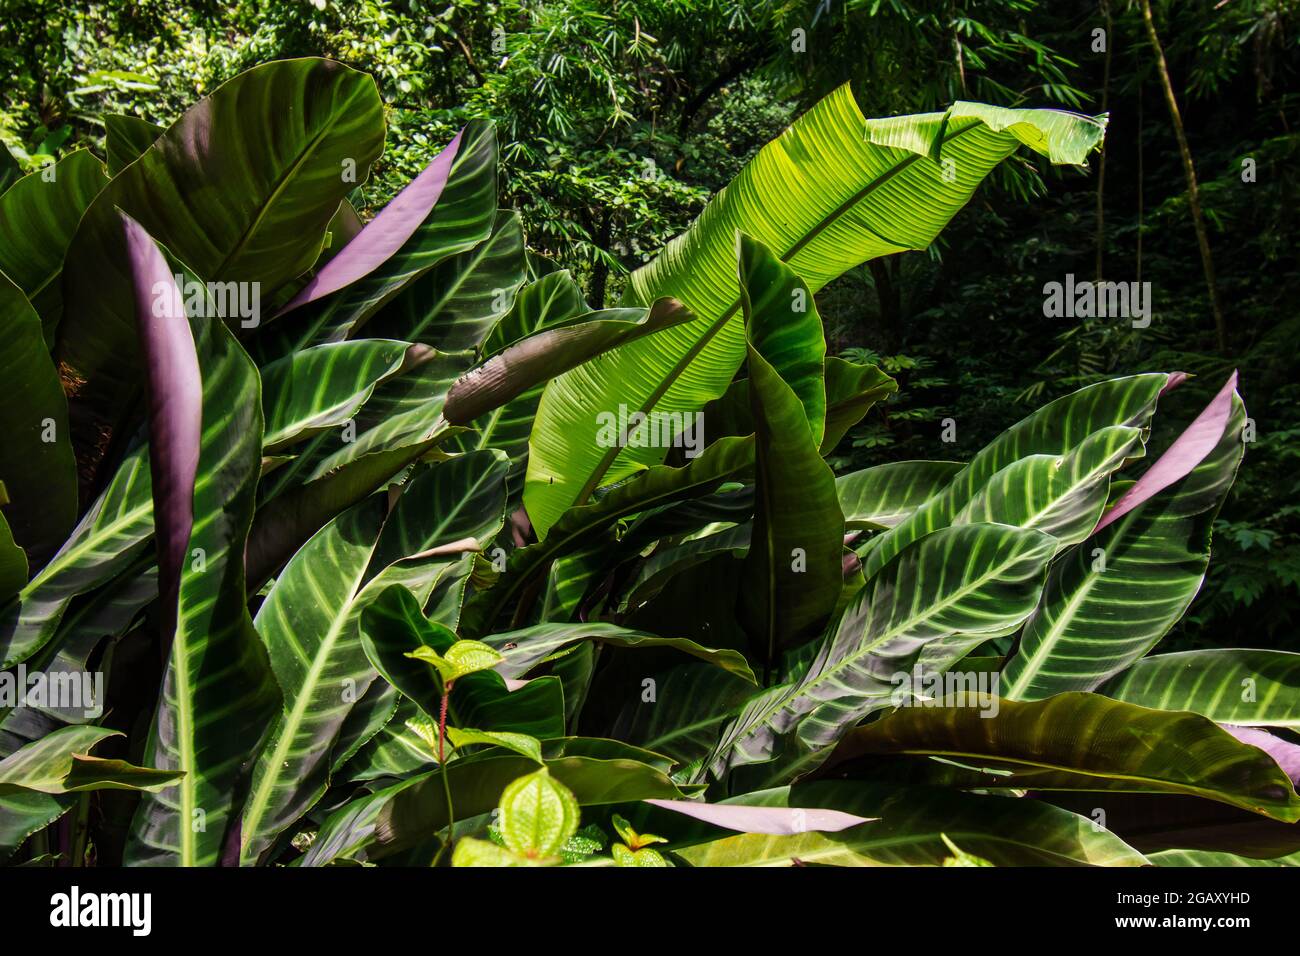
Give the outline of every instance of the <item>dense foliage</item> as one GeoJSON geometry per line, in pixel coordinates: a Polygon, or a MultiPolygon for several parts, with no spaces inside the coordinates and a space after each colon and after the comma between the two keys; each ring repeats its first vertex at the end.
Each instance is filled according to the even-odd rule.
{"type": "MultiPolygon", "coordinates": [[[[376,5],[239,8],[231,22],[259,38],[219,56],[202,44],[200,87],[273,53],[337,44],[345,60],[372,59],[378,81],[329,59],[281,59],[238,73],[187,109],[156,73],[106,71],[53,105],[47,81],[104,56],[96,15],[117,30],[196,27],[209,12],[104,7],[26,57],[52,57],[5,118],[30,130],[0,205],[4,374],[18,384],[0,456],[0,667],[45,698],[0,698],[0,853],[19,859],[159,865],[370,863],[700,865],[831,863],[1147,864],[1295,862],[1299,658],[1283,650],[1232,649],[1234,604],[1291,588],[1285,389],[1263,395],[1271,419],[1248,418],[1226,350],[1277,321],[1267,299],[1292,280],[1284,273],[1239,296],[1226,344],[1190,287],[1150,326],[1084,316],[1045,351],[1041,269],[1061,282],[1061,262],[1126,255],[1128,232],[1093,247],[1084,165],[1102,149],[1106,117],[969,102],[1016,98],[998,70],[1032,73],[1041,99],[1082,106],[1060,55],[1015,31],[1016,3],[964,37],[955,66],[916,82],[823,90],[863,58],[851,18],[886,16],[867,50],[899,63],[934,52],[949,28],[907,7],[846,7],[823,54],[808,64],[783,48],[802,12],[767,7],[746,27],[727,4],[640,4],[611,17],[583,4],[501,4],[502,34],[455,4],[422,19],[376,5]],[[1270,558],[1207,579],[1211,545],[1224,541],[1270,558]],[[1259,456],[1250,510],[1220,519],[1242,462],[1259,456]],[[476,81],[457,109],[394,108],[392,87],[421,104],[463,91],[466,70],[476,81]],[[783,42],[729,52],[761,26],[783,42]],[[91,699],[66,696],[91,674],[107,675],[91,699]],[[372,18],[389,18],[385,44],[366,47],[372,18]],[[412,56],[437,65],[407,90],[412,56]],[[1036,384],[1014,353],[1042,357],[1036,384]],[[494,70],[473,53],[507,44],[494,70]],[[557,36],[579,79],[555,65],[557,36]],[[707,120],[713,142],[702,148],[689,133],[707,120]],[[1047,210],[1066,226],[1025,228],[1047,210]]],[[[1242,379],[1278,374],[1271,331],[1249,344],[1242,379]]],[[[1247,201],[1211,177],[1201,188],[1212,213],[1247,201]]],[[[1195,85],[1212,90],[1237,68],[1221,50],[1195,85]]],[[[1144,272],[1189,285],[1187,268],[1156,256],[1144,272]]]]}

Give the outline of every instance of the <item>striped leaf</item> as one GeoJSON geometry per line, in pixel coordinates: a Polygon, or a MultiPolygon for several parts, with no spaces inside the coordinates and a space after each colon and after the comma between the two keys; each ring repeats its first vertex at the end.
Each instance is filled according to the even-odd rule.
{"type": "Polygon", "coordinates": [[[347,421],[370,397],[377,383],[400,370],[408,348],[406,343],[383,340],[357,340],[303,349],[270,364],[262,370],[263,397],[266,426],[263,449],[267,453],[281,448],[293,441],[347,421]]]}
{"type": "Polygon", "coordinates": [[[363,609],[402,573],[401,561],[443,546],[456,545],[457,553],[491,539],[502,524],[505,460],[489,451],[448,461],[425,471],[407,485],[393,513],[384,521],[381,498],[367,500],[344,513],[315,535],[291,560],[273,586],[255,621],[284,696],[284,708],[255,767],[241,826],[241,859],[249,864],[261,856],[279,833],[303,815],[325,793],[331,752],[352,709],[376,676],[361,642],[360,620],[363,609]]]}
{"type": "Polygon", "coordinates": [[[904,787],[857,781],[851,782],[818,782],[741,797],[744,803],[829,807],[880,819],[834,833],[811,832],[789,835],[747,834],[725,837],[675,851],[692,866],[789,866],[801,864],[845,866],[943,866],[952,853],[944,837],[964,850],[1000,866],[1143,866],[1145,858],[1106,830],[1096,828],[1089,819],[1036,800],[972,795],[926,787],[904,787]]]}
{"type": "MultiPolygon", "coordinates": [[[[864,557],[863,568],[868,579],[907,544],[932,531],[952,524],[1000,471],[1032,455],[1063,456],[1090,439],[1097,431],[1118,426],[1146,431],[1158,399],[1172,378],[1168,374],[1152,373],[1105,381],[1079,390],[1047,404],[1001,434],[977,454],[943,490],[899,524],[876,539],[864,557]]],[[[1097,485],[1066,485],[1062,490],[1067,496],[1076,493],[1094,505],[1097,485]]],[[[1124,446],[1128,432],[1115,432],[1098,451],[1104,452],[1111,446],[1124,446]]],[[[1013,523],[1014,511],[997,520],[1013,523]]],[[[1087,481],[1090,472],[1083,466],[1079,475],[1087,481]]],[[[1041,462],[1039,468],[1049,467],[1049,463],[1041,462]]]]}
{"type": "Polygon", "coordinates": [[[155,770],[134,766],[123,761],[92,757],[88,752],[97,744],[108,737],[123,736],[119,731],[87,725],[63,728],[31,743],[0,761],[0,796],[25,791],[55,794],[109,789],[158,791],[173,785],[184,775],[180,772],[155,770]]]}
{"type": "Polygon", "coordinates": [[[1043,574],[1056,540],[1038,531],[984,524],[955,526],[932,533],[907,548],[866,583],[825,638],[807,670],[793,682],[775,687],[752,700],[721,736],[707,767],[719,779],[731,768],[783,758],[774,772],[788,773],[791,766],[809,770],[849,727],[866,715],[889,706],[896,689],[894,676],[911,670],[919,653],[930,643],[957,635],[978,635],[985,639],[1009,633],[1032,611],[1042,585],[1043,574]]]}
{"type": "Polygon", "coordinates": [[[962,463],[941,461],[906,461],[878,465],[837,477],[836,491],[847,529],[883,530],[897,525],[928,500],[938,494],[953,477],[965,467],[962,463]]]}
{"type": "Polygon", "coordinates": [[[245,599],[244,554],[259,470],[262,430],[260,384],[255,366],[222,323],[200,319],[193,324],[198,366],[202,371],[202,428],[192,503],[193,522],[184,554],[175,606],[175,633],[144,758],[148,766],[186,772],[177,787],[144,797],[134,817],[124,859],[129,865],[215,865],[221,859],[229,826],[238,811],[238,796],[279,697],[263,648],[253,630],[245,599]]]}
{"type": "Polygon", "coordinates": [[[517,212],[498,210],[489,237],[464,253],[446,259],[401,291],[372,319],[365,330],[368,335],[423,343],[447,352],[478,348],[504,314],[510,309],[515,292],[526,279],[524,238],[517,212]]]}
{"type": "Polygon", "coordinates": [[[304,346],[350,339],[383,305],[443,261],[474,248],[489,237],[496,217],[496,179],[497,147],[494,126],[486,120],[473,120],[337,254],[331,258],[280,312],[268,333],[280,336],[284,354],[304,346]]]}
{"type": "Polygon", "coordinates": [[[522,622],[528,609],[519,603],[530,587],[540,583],[546,570],[556,558],[577,548],[601,533],[620,517],[648,510],[676,500],[711,491],[753,463],[753,437],[722,439],[707,448],[702,455],[680,468],[658,466],[611,491],[596,502],[572,509],[546,540],[513,552],[501,577],[489,590],[477,595],[466,605],[461,624],[463,633],[469,636],[481,636],[492,632],[495,623],[508,609],[516,622],[522,622]]]}
{"type": "Polygon", "coordinates": [[[663,448],[604,449],[592,442],[592,412],[626,405],[633,410],[692,414],[723,393],[743,359],[745,347],[735,269],[735,233],[742,230],[775,251],[814,292],[851,267],[881,255],[927,247],[992,169],[1024,143],[1058,163],[1082,163],[1103,137],[1105,122],[1059,111],[1009,110],[957,102],[948,112],[867,121],[846,85],[818,103],[779,138],[765,147],[709,205],[694,226],[631,277],[626,304],[646,304],[662,296],[674,296],[702,320],[634,344],[565,373],[548,385],[539,408],[524,500],[540,536],[572,505],[585,503],[596,489],[663,460],[663,448]]]}
{"type": "Polygon", "coordinates": [[[644,648],[667,647],[704,660],[752,683],[753,675],[743,655],[733,650],[709,648],[685,639],[664,637],[600,622],[585,623],[547,623],[519,630],[495,634],[485,639],[485,643],[502,651],[505,660],[494,668],[506,678],[521,678],[535,667],[567,647],[580,642],[589,642],[623,648],[644,648]]]}
{"type": "Polygon", "coordinates": [[[1002,672],[1002,694],[1017,700],[1037,700],[1065,690],[1091,690],[1147,653],[1183,615],[1200,587],[1208,565],[1212,523],[1233,480],[1245,449],[1240,438],[1246,414],[1240,400],[1234,398],[1233,414],[1214,450],[1188,475],[1061,556],[1052,569],[1040,603],[1021,634],[1018,648],[1002,672]]]}
{"type": "Polygon", "coordinates": [[[1220,723],[1244,726],[1268,726],[1300,728],[1300,654],[1270,650],[1223,648],[1147,656],[1096,689],[1098,693],[1111,698],[1159,710],[1192,711],[1220,723]]]}
{"type": "Polygon", "coordinates": [[[88,207],[69,246],[63,278],[65,305],[55,355],[81,384],[70,403],[75,443],[91,462],[104,425],[114,427],[126,400],[137,388],[141,365],[135,342],[130,276],[121,248],[118,208],[140,222],[150,235],[207,282],[258,283],[260,302],[269,303],[276,290],[313,266],[328,224],[351,186],[341,173],[350,163],[361,178],[383,146],[382,105],[373,79],[331,60],[304,58],[270,62],[241,73],[195,104],[130,165],[112,180],[88,207]]]}
{"type": "Polygon", "coordinates": [[[837,763],[863,754],[890,755],[932,755],[1009,770],[1010,774],[990,776],[982,786],[1013,789],[1175,793],[1210,799],[1290,823],[1300,820],[1300,796],[1275,760],[1259,748],[1240,741],[1208,719],[1195,714],[1152,710],[1089,693],[1067,692],[1036,702],[1001,700],[995,714],[982,707],[952,705],[904,707],[881,720],[852,732],[839,746],[832,760],[837,763]]]}

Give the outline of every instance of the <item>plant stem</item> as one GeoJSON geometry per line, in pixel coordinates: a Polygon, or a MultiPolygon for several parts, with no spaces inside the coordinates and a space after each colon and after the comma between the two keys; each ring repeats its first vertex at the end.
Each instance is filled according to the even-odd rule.
{"type": "Polygon", "coordinates": [[[448,681],[440,701],[438,751],[439,769],[444,791],[448,815],[447,835],[434,858],[432,866],[436,867],[447,849],[453,844],[454,836],[455,816],[445,757],[446,724],[449,698],[455,681],[448,681]]]}
{"type": "Polygon", "coordinates": [[[86,792],[81,794],[78,802],[76,818],[73,828],[71,843],[71,858],[68,865],[75,867],[85,867],[85,859],[86,847],[89,831],[90,793],[86,792]]]}

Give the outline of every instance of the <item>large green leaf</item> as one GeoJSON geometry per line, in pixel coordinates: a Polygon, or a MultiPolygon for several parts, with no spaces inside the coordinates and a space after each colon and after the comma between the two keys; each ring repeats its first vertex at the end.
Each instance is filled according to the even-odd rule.
{"type": "Polygon", "coordinates": [[[836,490],[847,528],[883,530],[897,525],[928,500],[939,493],[953,477],[965,467],[962,463],[942,461],[906,461],[878,465],[837,477],[836,490]]]}
{"type": "Polygon", "coordinates": [[[1040,603],[1021,634],[1019,646],[1002,671],[1002,694],[1015,699],[1035,700],[1066,690],[1091,690],[1144,655],[1178,622],[1198,591],[1208,565],[1212,524],[1244,453],[1241,435],[1245,417],[1244,407],[1234,395],[1232,416],[1217,446],[1191,473],[1064,554],[1052,569],[1040,603]]]}
{"type": "MultiPolygon", "coordinates": [[[[684,796],[660,768],[627,756],[592,756],[569,753],[570,741],[557,741],[544,748],[545,766],[551,775],[573,792],[581,806],[601,806],[651,798],[680,799],[684,796]]],[[[411,779],[380,808],[374,820],[373,844],[366,853],[370,859],[380,858],[428,839],[448,824],[440,770],[411,779]]],[[[491,812],[508,783],[537,770],[531,759],[515,755],[502,755],[489,751],[481,757],[450,762],[446,769],[457,817],[463,819],[491,812]]]]}
{"type": "Polygon", "coordinates": [[[985,523],[940,529],[906,548],[861,589],[826,637],[806,671],[791,683],[776,687],[755,698],[723,733],[708,767],[719,779],[731,768],[783,756],[782,765],[810,765],[857,720],[889,705],[896,690],[895,675],[910,672],[918,656],[930,643],[958,635],[990,638],[1011,632],[1032,610],[1041,589],[1044,570],[1055,546],[1055,539],[1039,531],[985,523]]]}
{"type": "Polygon", "coordinates": [[[91,757],[88,751],[107,737],[121,736],[120,732],[105,728],[87,725],[62,728],[26,746],[0,761],[0,796],[25,791],[55,794],[107,789],[158,791],[174,785],[184,772],[154,770],[135,766],[122,761],[91,757]]]}
{"type": "Polygon", "coordinates": [[[835,751],[834,763],[865,754],[894,755],[931,755],[1013,771],[1006,775],[990,775],[982,786],[1018,789],[1177,793],[1211,799],[1291,823],[1300,820],[1300,799],[1282,768],[1264,751],[1240,741],[1208,719],[1192,713],[1152,710],[1089,693],[1067,692],[1036,702],[999,701],[995,714],[989,708],[957,705],[947,698],[941,706],[906,706],[881,720],[851,732],[835,751]]]}
{"type": "Polygon", "coordinates": [[[625,685],[601,685],[605,693],[622,701],[607,731],[610,736],[671,757],[679,764],[688,765],[707,757],[723,727],[757,691],[752,683],[704,663],[688,662],[651,675],[633,674],[625,685]]]}
{"type": "Polygon", "coordinates": [[[182,563],[175,612],[176,627],[144,760],[149,766],[186,773],[176,788],[145,796],[137,810],[125,858],[134,865],[215,865],[221,857],[227,830],[237,811],[238,793],[279,698],[264,650],[252,626],[245,599],[244,553],[254,505],[263,427],[259,377],[252,362],[223,323],[200,319],[194,323],[195,350],[203,378],[201,436],[192,503],[193,522],[182,563]]]}
{"type": "Polygon", "coordinates": [[[742,234],[738,241],[741,298],[748,339],[749,396],[755,429],[756,486],[753,530],[736,611],[764,665],[771,668],[782,651],[819,633],[832,613],[842,587],[843,519],[838,507],[834,475],[818,453],[825,426],[824,345],[821,322],[804,282],[760,243],[742,234]]]}
{"type": "MultiPolygon", "coordinates": [[[[1117,426],[1146,430],[1158,400],[1171,378],[1165,373],[1152,373],[1105,381],[1079,390],[1043,406],[994,439],[935,496],[894,527],[874,540],[864,559],[864,572],[868,578],[909,543],[930,532],[953,523],[999,473],[1027,457],[1041,455],[1060,457],[1075,450],[1099,431],[1117,426]]],[[[1039,505],[1052,503],[1052,490],[1067,502],[1078,499],[1097,507],[1097,488],[1104,485],[1108,472],[1094,474],[1085,458],[1074,484],[1070,472],[1053,471],[1050,461],[1039,461],[1036,468],[1048,470],[1045,476],[1056,480],[1045,488],[1049,496],[1039,505]]],[[[1124,447],[1130,436],[1128,431],[1113,432],[1088,458],[1099,457],[1102,464],[1117,464],[1109,453],[1113,447],[1124,447]]],[[[1002,505],[1010,509],[999,523],[1014,523],[1022,510],[1014,499],[1003,498],[1002,505]]],[[[1020,474],[1017,467],[1006,476],[1020,474]]],[[[984,511],[988,511],[989,499],[985,498],[984,511]]]]}
{"type": "Polygon", "coordinates": [[[255,767],[241,826],[242,859],[249,863],[260,857],[278,834],[312,806],[327,787],[330,754],[350,711],[376,676],[361,642],[360,617],[366,606],[403,572],[399,562],[443,547],[456,546],[448,562],[467,549],[476,549],[495,534],[503,521],[505,460],[497,454],[485,451],[444,462],[425,471],[406,486],[392,515],[383,521],[382,500],[370,499],[343,514],[311,539],[284,568],[255,620],[284,696],[284,708],[255,767]]]}
{"type": "Polygon", "coordinates": [[[473,119],[409,186],[378,213],[372,221],[314,277],[277,318],[269,334],[280,337],[280,350],[287,354],[306,345],[340,341],[354,336],[360,327],[387,302],[443,261],[475,248],[489,237],[497,214],[496,197],[497,141],[492,123],[473,119]],[[372,261],[390,250],[395,235],[405,240],[378,263],[372,261]]]}
{"type": "Polygon", "coordinates": [[[521,602],[530,587],[539,584],[546,569],[555,558],[576,548],[600,533],[620,517],[654,508],[669,502],[714,490],[726,480],[751,465],[753,458],[753,438],[734,438],[721,439],[707,448],[704,453],[681,468],[657,466],[614,489],[595,502],[573,509],[563,517],[546,540],[513,552],[501,577],[492,588],[476,596],[466,605],[461,625],[463,633],[473,637],[490,633],[497,618],[509,609],[515,622],[522,622],[528,609],[521,602]]]}
{"type": "Polygon", "coordinates": [[[497,211],[490,236],[471,249],[443,261],[401,291],[368,324],[367,335],[425,343],[443,351],[456,351],[477,348],[511,306],[515,292],[526,279],[524,239],[517,212],[497,211]]]}
{"type": "MultiPolygon", "coordinates": [[[[0,355],[0,377],[7,383],[11,393],[0,407],[0,483],[3,487],[0,504],[15,541],[26,550],[32,568],[40,568],[64,541],[75,522],[77,511],[76,467],[69,436],[66,399],[42,337],[40,320],[21,290],[0,273],[0,337],[4,338],[0,355]]],[[[5,667],[12,663],[14,651],[6,648],[0,655],[5,667]]],[[[5,629],[0,631],[0,649],[5,647],[5,629]]]]}
{"type": "Polygon", "coordinates": [[[564,735],[564,706],[561,684],[557,677],[546,677],[521,683],[508,683],[502,675],[491,669],[470,673],[456,679],[450,696],[435,667],[410,655],[429,649],[441,654],[456,644],[456,635],[447,628],[425,617],[418,601],[407,588],[394,586],[386,589],[366,608],[361,621],[363,649],[379,673],[434,721],[439,721],[444,695],[447,699],[447,718],[454,726],[522,733],[541,740],[564,735]]]}
{"type": "Polygon", "coordinates": [[[564,374],[548,385],[539,408],[524,498],[541,536],[573,503],[584,503],[595,489],[662,460],[662,448],[603,449],[592,441],[593,413],[625,405],[634,411],[693,414],[724,391],[740,364],[745,349],[735,268],[735,232],[744,231],[777,252],[813,292],[856,264],[883,255],[927,247],[992,169],[1024,143],[1058,163],[1082,163],[1103,137],[1105,121],[1052,110],[1010,110],[959,102],[945,113],[866,120],[847,85],[822,100],[754,158],[738,177],[710,203],[695,225],[631,278],[626,304],[644,304],[664,295],[676,298],[703,320],[629,346],[564,374]]]}
{"type": "MultiPolygon", "coordinates": [[[[317,258],[326,229],[340,203],[381,151],[384,131],[381,101],[372,78],[326,59],[305,58],[271,62],[238,75],[195,104],[96,197],[85,212],[69,247],[63,277],[65,304],[55,356],[78,386],[70,402],[75,441],[86,454],[102,440],[101,426],[115,426],[125,399],[135,391],[140,367],[133,329],[130,277],[120,239],[119,208],[134,218],[161,244],[206,282],[258,284],[239,287],[269,304],[276,289],[306,271],[317,258]]],[[[227,316],[237,323],[254,319],[227,316]]]]}
{"type": "Polygon", "coordinates": [[[114,177],[143,154],[164,131],[164,127],[128,114],[107,113],[102,116],[105,128],[105,148],[109,174],[114,177]]]}
{"type": "Polygon", "coordinates": [[[22,289],[40,316],[45,340],[49,343],[62,311],[62,289],[60,279],[66,251],[84,211],[108,181],[101,164],[88,150],[76,150],[55,164],[22,178],[0,196],[0,270],[22,289]]]}
{"type": "Polygon", "coordinates": [[[1300,654],[1272,650],[1223,648],[1147,656],[1096,689],[1098,694],[1153,709],[1196,712],[1217,722],[1243,726],[1271,726],[1300,728],[1300,654]]]}
{"type": "Polygon", "coordinates": [[[740,834],[675,850],[683,859],[695,866],[793,866],[797,863],[843,866],[942,866],[953,854],[944,837],[961,849],[1000,866],[1140,866],[1147,863],[1143,856],[1089,819],[1036,800],[972,795],[926,787],[900,787],[880,783],[825,781],[753,794],[727,803],[828,807],[881,819],[834,833],[811,832],[788,835],[740,834]]]}
{"type": "Polygon", "coordinates": [[[709,662],[752,683],[753,675],[742,654],[732,650],[709,648],[683,638],[663,637],[602,622],[544,623],[528,628],[491,635],[485,642],[501,651],[506,659],[494,669],[508,678],[521,678],[540,663],[575,643],[588,641],[617,647],[638,648],[668,647],[709,662]]]}
{"type": "Polygon", "coordinates": [[[263,450],[268,453],[296,439],[347,421],[369,399],[378,381],[400,370],[408,348],[406,343],[383,340],[358,340],[303,349],[268,365],[262,371],[263,395],[266,429],[263,450]]]}

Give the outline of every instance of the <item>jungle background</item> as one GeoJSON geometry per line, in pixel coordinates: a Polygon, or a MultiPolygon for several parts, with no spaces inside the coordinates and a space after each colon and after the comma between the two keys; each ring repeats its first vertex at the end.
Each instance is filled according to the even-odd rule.
{"type": "Polygon", "coordinates": [[[290,0],[241,2],[0,0],[0,136],[9,154],[0,182],[80,146],[102,149],[104,111],[170,124],[187,104],[245,68],[273,58],[325,54],[376,76],[388,110],[388,147],[359,195],[362,212],[380,207],[473,115],[496,119],[502,144],[501,203],[520,210],[531,247],[573,271],[594,308],[616,303],[626,276],[687,225],[758,149],[825,93],[850,80],[867,117],[939,110],[958,99],[1111,114],[1107,146],[1086,171],[1045,167],[1022,154],[988,182],[931,249],[874,261],[838,280],[817,296],[832,353],[879,362],[900,381],[900,392],[848,435],[831,462],[839,471],[902,458],[965,458],[1039,404],[1100,378],[1146,370],[1183,369],[1197,376],[1176,395],[1182,422],[1163,415],[1162,429],[1181,428],[1235,367],[1256,434],[1216,528],[1210,574],[1191,612],[1162,646],[1168,650],[1234,645],[1300,650],[1294,625],[1300,614],[1300,355],[1300,260],[1294,255],[1300,224],[1300,0],[502,0],[290,0]],[[1135,330],[1127,320],[1045,317],[1043,285],[1067,276],[1152,283],[1151,326],[1135,330]],[[955,424],[956,442],[942,441],[946,418],[955,424]]]}

